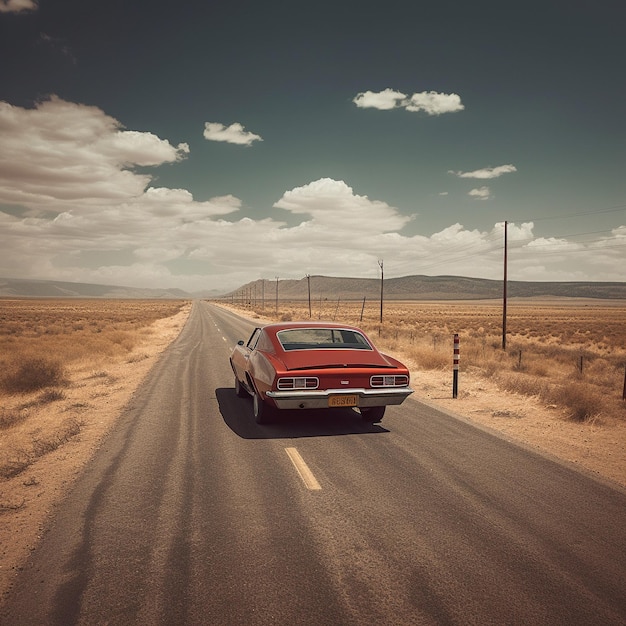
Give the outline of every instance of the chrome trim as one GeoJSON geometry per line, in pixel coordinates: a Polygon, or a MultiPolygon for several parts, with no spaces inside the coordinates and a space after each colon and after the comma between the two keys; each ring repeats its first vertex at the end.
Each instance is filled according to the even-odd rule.
{"type": "Polygon", "coordinates": [[[317,409],[328,408],[328,400],[330,396],[336,395],[347,396],[354,395],[358,396],[357,407],[371,407],[393,405],[399,405],[414,391],[410,388],[405,388],[349,389],[343,388],[339,389],[319,390],[307,391],[303,390],[269,391],[265,394],[273,400],[279,409],[317,409]]]}

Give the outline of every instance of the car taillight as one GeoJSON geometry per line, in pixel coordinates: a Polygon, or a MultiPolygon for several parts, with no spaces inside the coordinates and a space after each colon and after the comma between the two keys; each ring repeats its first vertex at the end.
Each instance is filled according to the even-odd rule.
{"type": "Polygon", "coordinates": [[[282,390],[315,389],[319,386],[319,381],[317,377],[280,377],[277,382],[277,389],[282,390]]]}
{"type": "Polygon", "coordinates": [[[408,376],[404,375],[375,375],[370,378],[370,387],[389,387],[408,386],[409,382],[408,376]]]}

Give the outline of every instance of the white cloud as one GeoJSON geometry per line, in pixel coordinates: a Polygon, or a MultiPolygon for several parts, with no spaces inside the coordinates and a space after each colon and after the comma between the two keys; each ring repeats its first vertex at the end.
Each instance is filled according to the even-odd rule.
{"type": "Polygon", "coordinates": [[[388,88],[380,92],[367,91],[358,94],[353,100],[357,107],[362,108],[375,108],[381,110],[388,110],[398,108],[407,98],[406,94],[388,88]]]}
{"type": "Polygon", "coordinates": [[[243,126],[239,123],[234,123],[227,127],[220,123],[216,123],[206,122],[203,135],[207,140],[214,141],[231,143],[241,145],[250,145],[255,141],[262,141],[261,137],[251,132],[245,131],[243,126]]]}
{"type": "Polygon", "coordinates": [[[7,13],[11,12],[18,13],[16,12],[35,10],[38,8],[38,3],[34,0],[0,0],[0,13],[7,13]]]}
{"type": "Polygon", "coordinates": [[[136,165],[156,165],[175,162],[185,157],[189,150],[187,144],[180,144],[176,147],[152,134],[124,130],[119,123],[96,107],[71,103],[54,96],[47,100],[39,103],[32,109],[24,109],[0,101],[0,203],[19,205],[32,209],[63,211],[73,206],[80,206],[82,210],[119,200],[139,197],[150,181],[150,176],[133,172],[131,168],[136,165]]]}
{"type": "Polygon", "coordinates": [[[415,93],[408,97],[404,93],[388,88],[380,92],[365,91],[360,93],[352,100],[359,108],[375,108],[381,110],[389,110],[397,108],[403,108],[411,112],[423,112],[432,116],[461,111],[465,108],[457,94],[448,94],[432,91],[415,93]]]}
{"type": "Polygon", "coordinates": [[[490,195],[490,189],[486,186],[481,186],[483,187],[473,189],[468,192],[468,195],[477,199],[484,200],[489,199],[490,195]]]}
{"type": "Polygon", "coordinates": [[[405,106],[406,110],[412,112],[417,112],[422,111],[432,116],[461,111],[465,108],[457,94],[447,94],[431,91],[427,92],[416,93],[412,95],[409,101],[405,106]]]}
{"type": "MultiPolygon", "coordinates": [[[[0,276],[107,283],[144,287],[179,287],[186,290],[211,289],[230,290],[256,278],[302,278],[306,273],[377,278],[379,259],[384,259],[386,277],[425,273],[501,278],[503,223],[484,233],[456,223],[435,233],[409,236],[402,233],[411,218],[384,201],[359,194],[344,181],[325,177],[285,191],[274,205],[278,217],[253,218],[237,216],[242,201],[229,194],[198,202],[189,190],[158,186],[148,173],[136,174],[134,166],[173,164],[189,154],[186,144],[175,146],[153,134],[123,129],[120,123],[97,108],[52,99],[27,110],[0,102],[0,276]]],[[[532,223],[508,225],[511,248],[509,274],[512,280],[623,280],[626,226],[619,227],[602,239],[587,244],[554,238],[535,238],[532,223]]],[[[478,197],[488,197],[488,191],[475,190],[478,197]]]]}
{"type": "Polygon", "coordinates": [[[162,140],[154,134],[148,132],[128,131],[119,131],[104,138],[100,141],[99,152],[104,155],[108,155],[120,163],[127,165],[154,166],[179,161],[185,158],[190,151],[187,143],[180,143],[175,149],[169,142],[162,140]]]}
{"type": "Polygon", "coordinates": [[[517,171],[517,168],[511,164],[494,167],[487,167],[468,172],[457,171],[449,170],[448,173],[453,174],[461,178],[486,179],[490,179],[497,178],[507,173],[512,173],[517,171]]]}
{"type": "Polygon", "coordinates": [[[376,231],[385,232],[400,230],[411,218],[402,215],[394,208],[383,202],[370,200],[367,196],[355,195],[352,188],[343,181],[339,181],[328,178],[324,178],[286,192],[280,200],[274,204],[275,207],[286,209],[292,213],[312,216],[310,223],[313,226],[323,225],[344,238],[346,232],[357,232],[363,229],[371,231],[373,224],[376,231]]]}

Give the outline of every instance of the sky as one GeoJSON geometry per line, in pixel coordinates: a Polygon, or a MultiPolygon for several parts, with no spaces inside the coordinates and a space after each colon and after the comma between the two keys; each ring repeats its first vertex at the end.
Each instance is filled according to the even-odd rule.
{"type": "Polygon", "coordinates": [[[0,0],[0,276],[158,288],[229,291],[256,279],[297,279],[312,275],[378,278],[383,265],[384,277],[454,275],[502,280],[506,223],[509,280],[536,281],[626,281],[626,56],[623,40],[626,6],[622,0],[438,1],[302,1],[42,0],[0,0]]]}

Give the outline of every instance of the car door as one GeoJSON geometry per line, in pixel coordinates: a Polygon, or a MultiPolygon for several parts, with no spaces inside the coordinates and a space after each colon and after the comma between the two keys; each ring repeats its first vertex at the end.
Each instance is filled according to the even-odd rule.
{"type": "Polygon", "coordinates": [[[236,346],[231,359],[232,364],[235,374],[240,381],[246,381],[246,372],[249,371],[249,363],[250,355],[257,343],[261,332],[261,328],[255,328],[255,329],[245,345],[241,340],[236,346]]]}

